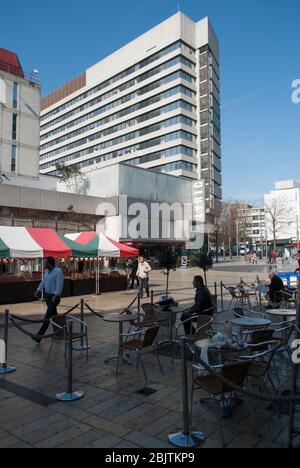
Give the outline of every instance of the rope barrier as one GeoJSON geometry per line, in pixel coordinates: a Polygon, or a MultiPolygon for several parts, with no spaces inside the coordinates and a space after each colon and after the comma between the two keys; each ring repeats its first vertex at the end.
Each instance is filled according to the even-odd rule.
{"type": "Polygon", "coordinates": [[[36,320],[28,319],[21,317],[16,316],[13,314],[9,314],[10,316],[11,317],[17,320],[21,321],[25,323],[34,324],[39,324],[44,322],[44,320],[36,320]]]}
{"type": "Polygon", "coordinates": [[[90,312],[95,315],[99,318],[103,319],[104,316],[100,314],[93,309],[85,302],[85,305],[90,312]]]}
{"type": "Polygon", "coordinates": [[[71,313],[75,310],[80,306],[80,303],[77,304],[69,310],[63,314],[65,316],[71,313]]]}
{"type": "MultiPolygon", "coordinates": [[[[22,328],[16,321],[17,320],[19,320],[19,318],[15,316],[9,315],[9,317],[14,326],[21,332],[27,336],[33,339],[39,339],[41,340],[53,338],[61,333],[61,330],[58,330],[57,332],[43,336],[34,334],[27,331],[22,328]]],[[[50,324],[50,321],[46,321],[49,322],[50,324]]]]}

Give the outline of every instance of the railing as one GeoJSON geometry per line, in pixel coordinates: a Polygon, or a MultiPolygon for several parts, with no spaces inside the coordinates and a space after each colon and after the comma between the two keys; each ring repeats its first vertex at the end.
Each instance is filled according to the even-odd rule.
{"type": "Polygon", "coordinates": [[[24,79],[25,80],[30,82],[30,83],[39,85],[41,83],[40,82],[35,73],[28,73],[24,72],[21,68],[16,66],[12,64],[10,64],[2,60],[0,60],[0,71],[4,71],[5,72],[16,76],[24,79]]]}

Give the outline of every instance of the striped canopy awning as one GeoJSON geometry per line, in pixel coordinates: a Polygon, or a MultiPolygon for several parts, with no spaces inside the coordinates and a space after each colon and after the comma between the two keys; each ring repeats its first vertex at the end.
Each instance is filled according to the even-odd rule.
{"type": "Polygon", "coordinates": [[[97,234],[96,232],[85,232],[79,233],[67,234],[65,237],[70,240],[74,241],[79,244],[85,245],[88,249],[95,249],[98,257],[120,258],[124,258],[137,257],[139,254],[139,250],[115,241],[107,237],[101,233],[97,234]]]}
{"type": "Polygon", "coordinates": [[[15,227],[0,226],[0,259],[11,258],[29,258],[27,259],[44,258],[50,256],[57,258],[82,257],[97,257],[96,252],[92,249],[86,246],[77,243],[71,240],[65,239],[63,235],[58,234],[54,229],[15,227]]]}

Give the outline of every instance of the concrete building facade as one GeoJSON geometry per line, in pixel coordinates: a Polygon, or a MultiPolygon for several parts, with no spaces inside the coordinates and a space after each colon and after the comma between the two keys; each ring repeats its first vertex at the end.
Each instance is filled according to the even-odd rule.
{"type": "MultiPolygon", "coordinates": [[[[222,196],[220,110],[220,72],[219,43],[207,17],[196,23],[180,12],[87,70],[69,83],[42,100],[40,168],[41,174],[58,175],[58,165],[75,165],[90,176],[94,170],[121,163],[168,174],[194,181],[203,180],[205,185],[206,213],[211,218],[220,207],[222,196]]],[[[100,191],[96,196],[103,196],[100,191]]]]}
{"type": "Polygon", "coordinates": [[[1,178],[13,176],[23,176],[35,179],[39,177],[39,125],[41,100],[40,86],[34,78],[34,74],[27,74],[23,71],[17,55],[0,47],[0,166],[1,178]]]}

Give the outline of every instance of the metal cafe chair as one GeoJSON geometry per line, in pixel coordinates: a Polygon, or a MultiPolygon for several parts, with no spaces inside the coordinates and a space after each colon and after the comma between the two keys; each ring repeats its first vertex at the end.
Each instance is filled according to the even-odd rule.
{"type": "Polygon", "coordinates": [[[131,351],[135,351],[137,354],[137,367],[141,362],[141,364],[145,378],[148,382],[148,378],[144,363],[143,356],[146,349],[151,347],[154,349],[157,361],[161,372],[163,373],[163,371],[155,342],[160,327],[157,325],[145,328],[139,329],[132,333],[122,334],[121,336],[124,340],[120,345],[118,354],[117,367],[117,375],[119,375],[119,369],[121,357],[124,350],[131,351]]]}
{"type": "MultiPolygon", "coordinates": [[[[270,369],[274,358],[281,346],[281,341],[275,339],[268,342],[255,344],[253,345],[248,344],[244,354],[239,355],[240,360],[252,361],[248,374],[248,378],[254,380],[260,392],[264,391],[268,394],[270,393],[267,381],[269,382],[274,393],[278,396],[277,390],[270,374],[270,369]],[[261,352],[262,347],[268,348],[261,352]]],[[[275,411],[278,413],[277,405],[273,404],[275,411]]]]}
{"type": "Polygon", "coordinates": [[[212,331],[213,318],[211,314],[215,311],[215,306],[203,312],[203,315],[197,315],[193,316],[186,320],[180,323],[176,327],[176,332],[175,337],[173,343],[172,360],[172,364],[174,365],[175,357],[175,350],[176,344],[179,344],[180,339],[183,335],[187,337],[188,345],[189,349],[193,352],[193,345],[201,340],[206,340],[208,337],[206,332],[212,331]],[[179,333],[179,331],[184,325],[190,323],[191,325],[191,334],[187,336],[179,333]],[[196,323],[197,328],[195,332],[196,333],[192,333],[192,329],[193,323],[196,323]]]}
{"type": "MultiPolygon", "coordinates": [[[[199,366],[198,355],[196,352],[194,359],[192,374],[191,415],[190,413],[191,420],[194,404],[194,395],[195,391],[201,389],[208,393],[212,399],[218,424],[223,447],[226,447],[222,422],[222,402],[225,395],[235,393],[233,387],[224,383],[216,376],[204,373],[201,364],[199,366]]],[[[220,374],[230,382],[242,388],[245,388],[245,383],[251,363],[249,360],[244,362],[235,362],[218,366],[211,366],[211,369],[220,374]]],[[[255,430],[257,426],[254,411],[250,401],[248,398],[247,401],[253,418],[255,430]]]]}
{"type": "Polygon", "coordinates": [[[72,342],[75,343],[80,341],[85,340],[86,348],[86,359],[88,362],[88,353],[89,349],[88,342],[88,327],[86,323],[75,317],[71,316],[62,315],[58,315],[50,319],[50,322],[56,335],[51,338],[51,344],[47,360],[49,363],[50,358],[55,342],[64,342],[64,350],[65,364],[67,367],[67,352],[68,348],[69,338],[67,331],[67,324],[70,320],[74,322],[80,326],[80,330],[73,332],[72,342]]]}

